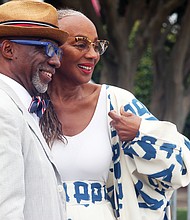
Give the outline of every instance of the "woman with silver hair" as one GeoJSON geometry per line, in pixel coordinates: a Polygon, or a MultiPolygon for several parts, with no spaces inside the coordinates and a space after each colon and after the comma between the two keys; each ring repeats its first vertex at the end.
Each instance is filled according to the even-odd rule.
{"type": "Polygon", "coordinates": [[[52,150],[53,158],[61,175],[67,198],[67,209],[68,219],[77,220],[113,220],[117,219],[124,220],[164,220],[169,219],[169,201],[174,190],[189,183],[190,179],[190,141],[178,132],[175,125],[169,122],[157,120],[135,96],[128,91],[114,86],[89,83],[95,67],[101,56],[106,50],[109,44],[108,40],[100,40],[95,26],[86,16],[77,11],[67,9],[59,11],[59,28],[68,32],[69,36],[65,44],[61,46],[63,53],[61,67],[57,70],[52,82],[49,87],[48,92],[51,102],[41,121],[42,132],[52,150]]]}

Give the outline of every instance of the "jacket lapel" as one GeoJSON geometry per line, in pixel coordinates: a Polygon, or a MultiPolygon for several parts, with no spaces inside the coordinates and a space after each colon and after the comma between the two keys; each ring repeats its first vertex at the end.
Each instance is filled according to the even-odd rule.
{"type": "Polygon", "coordinates": [[[23,116],[27,122],[31,130],[37,138],[39,141],[47,156],[50,161],[52,162],[50,154],[50,150],[41,132],[40,128],[35,121],[35,120],[22,103],[18,96],[16,94],[12,89],[12,88],[5,83],[1,80],[0,81],[0,89],[7,93],[7,94],[12,100],[15,104],[19,110],[20,111],[22,112],[23,116]]]}

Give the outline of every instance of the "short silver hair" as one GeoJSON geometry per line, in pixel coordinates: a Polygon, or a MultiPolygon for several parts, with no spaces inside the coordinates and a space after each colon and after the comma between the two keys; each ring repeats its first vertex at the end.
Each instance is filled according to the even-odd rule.
{"type": "Polygon", "coordinates": [[[72,9],[59,9],[58,11],[57,9],[58,15],[58,20],[59,20],[67,16],[80,16],[78,15],[86,17],[82,12],[72,9]]]}

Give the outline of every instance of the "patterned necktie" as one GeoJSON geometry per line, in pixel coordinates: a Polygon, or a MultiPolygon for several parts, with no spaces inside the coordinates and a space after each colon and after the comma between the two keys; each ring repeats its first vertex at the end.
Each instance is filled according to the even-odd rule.
{"type": "Polygon", "coordinates": [[[49,100],[42,99],[40,96],[36,96],[32,97],[32,100],[28,110],[31,113],[35,113],[40,119],[48,106],[49,102],[49,100]]]}

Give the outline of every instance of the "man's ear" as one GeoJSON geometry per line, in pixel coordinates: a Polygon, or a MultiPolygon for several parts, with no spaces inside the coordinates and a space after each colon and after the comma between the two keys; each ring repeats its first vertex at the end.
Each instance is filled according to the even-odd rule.
{"type": "Polygon", "coordinates": [[[1,44],[1,52],[3,57],[7,59],[11,60],[13,59],[13,55],[14,47],[13,43],[8,40],[4,40],[1,44]]]}

